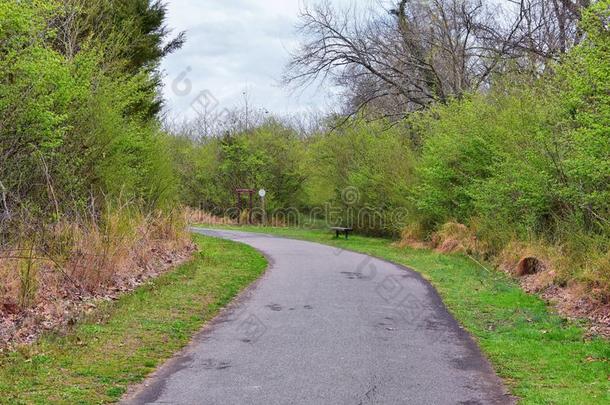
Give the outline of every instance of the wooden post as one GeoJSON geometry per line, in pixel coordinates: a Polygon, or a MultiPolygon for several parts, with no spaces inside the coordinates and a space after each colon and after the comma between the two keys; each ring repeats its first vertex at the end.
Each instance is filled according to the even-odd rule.
{"type": "Polygon", "coordinates": [[[237,202],[238,216],[237,221],[238,225],[240,224],[241,210],[241,195],[239,191],[236,191],[237,198],[237,202]]]}
{"type": "Polygon", "coordinates": [[[250,225],[252,224],[252,220],[253,202],[253,195],[254,191],[252,189],[249,193],[249,211],[248,220],[250,225]]]}

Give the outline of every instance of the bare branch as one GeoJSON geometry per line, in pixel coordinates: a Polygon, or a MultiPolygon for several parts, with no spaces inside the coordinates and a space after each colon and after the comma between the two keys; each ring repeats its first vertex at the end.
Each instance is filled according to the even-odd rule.
{"type": "Polygon", "coordinates": [[[289,86],[300,87],[331,81],[343,87],[351,110],[346,113],[348,118],[354,113],[364,109],[373,110],[381,116],[403,115],[411,111],[424,108],[431,103],[443,102],[489,85],[489,77],[495,73],[503,73],[514,69],[537,73],[546,69],[549,61],[555,59],[578,42],[577,22],[581,11],[591,0],[508,0],[502,4],[489,0],[432,0],[425,2],[397,0],[395,8],[358,12],[355,7],[342,11],[332,7],[328,1],[304,8],[300,16],[299,32],[304,41],[294,54],[285,72],[284,83],[289,86]],[[404,109],[397,115],[397,107],[404,109]]]}

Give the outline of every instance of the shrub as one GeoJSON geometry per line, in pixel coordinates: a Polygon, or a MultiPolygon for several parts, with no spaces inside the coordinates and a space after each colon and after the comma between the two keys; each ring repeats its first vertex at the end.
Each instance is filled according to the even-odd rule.
{"type": "MultiPolygon", "coordinates": [[[[270,119],[262,125],[249,131],[227,134],[217,138],[205,139],[201,145],[179,137],[173,141],[173,147],[179,151],[179,156],[187,156],[194,161],[193,165],[176,162],[184,185],[182,191],[187,203],[193,207],[204,209],[218,216],[235,215],[236,198],[235,189],[242,188],[258,189],[263,188],[269,191],[266,197],[266,208],[271,211],[286,208],[300,208],[303,203],[303,186],[304,178],[302,164],[303,144],[292,129],[270,119]]],[[[256,196],[254,202],[259,203],[256,196]]]]}
{"type": "Polygon", "coordinates": [[[331,133],[318,135],[309,141],[307,159],[308,176],[306,190],[310,207],[316,207],[319,212],[326,213],[325,204],[332,208],[334,215],[326,220],[351,226],[361,232],[372,234],[396,235],[400,233],[409,208],[409,190],[413,180],[413,155],[409,138],[403,136],[401,128],[391,126],[386,121],[368,122],[362,120],[356,121],[331,133]]]}
{"type": "Polygon", "coordinates": [[[471,231],[482,248],[475,248],[487,257],[497,256],[500,263],[516,272],[527,258],[538,261],[553,276],[547,281],[565,285],[572,281],[586,284],[603,301],[610,295],[608,262],[610,198],[610,92],[610,33],[606,23],[610,12],[606,2],[599,2],[584,13],[581,27],[586,33],[586,38],[555,67],[557,74],[532,82],[526,78],[505,78],[496,82],[489,92],[474,95],[439,106],[412,119],[422,134],[423,148],[416,167],[417,181],[413,196],[416,211],[411,219],[425,230],[428,238],[433,234],[446,241],[445,250],[471,251],[466,234],[471,231]],[[458,233],[450,221],[469,225],[458,233]]]}

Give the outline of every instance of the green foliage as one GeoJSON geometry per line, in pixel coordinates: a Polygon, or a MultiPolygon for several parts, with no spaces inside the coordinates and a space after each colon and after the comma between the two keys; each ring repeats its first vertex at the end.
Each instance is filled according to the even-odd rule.
{"type": "MultiPolygon", "coordinates": [[[[85,9],[73,2],[60,3],[50,0],[31,0],[20,2],[1,0],[0,5],[0,114],[3,118],[0,128],[0,180],[7,191],[8,212],[41,220],[55,220],[63,214],[81,212],[93,202],[120,195],[125,199],[141,201],[151,208],[165,205],[174,198],[174,177],[167,146],[167,137],[160,132],[156,119],[151,118],[149,107],[156,97],[156,88],[151,86],[152,72],[146,67],[129,71],[107,68],[114,56],[110,47],[86,38],[79,39],[69,52],[57,45],[65,42],[65,26],[56,29],[56,22],[62,20],[68,12],[83,13],[85,9]]],[[[156,37],[158,47],[163,36],[151,27],[145,32],[156,37]]],[[[159,58],[157,52],[148,58],[152,63],[159,58]]],[[[162,22],[157,19],[150,24],[157,27],[162,22]]]]}
{"type": "Polygon", "coordinates": [[[167,145],[168,139],[160,130],[156,122],[143,119],[137,115],[126,115],[125,112],[130,110],[141,101],[148,99],[148,93],[141,90],[141,86],[148,78],[142,74],[119,82],[115,77],[99,78],[97,91],[87,97],[73,127],[77,134],[75,148],[87,152],[81,156],[82,161],[78,178],[84,179],[85,183],[113,197],[121,195],[126,198],[140,198],[153,208],[158,203],[162,205],[173,198],[175,180],[167,145]]]}
{"type": "Polygon", "coordinates": [[[51,404],[96,404],[117,402],[129,386],[139,382],[188,343],[192,336],[208,321],[218,314],[239,292],[263,273],[267,263],[260,253],[244,245],[197,235],[195,239],[201,251],[194,260],[156,278],[145,285],[115,301],[98,303],[96,311],[90,314],[65,335],[49,334],[21,351],[0,354],[0,404],[38,403],[51,404]]]}
{"type": "MultiPolygon", "coordinates": [[[[51,2],[26,2],[19,4],[9,1],[3,1],[1,7],[2,28],[0,35],[0,110],[3,120],[0,130],[0,151],[3,163],[0,167],[0,179],[8,190],[9,196],[19,200],[18,192],[23,189],[27,179],[31,188],[22,192],[38,196],[45,194],[45,159],[58,154],[58,150],[63,146],[65,137],[69,127],[66,111],[73,100],[71,89],[79,85],[78,81],[70,75],[70,67],[63,63],[61,56],[43,46],[50,34],[45,28],[44,21],[52,11],[51,2]],[[32,189],[35,184],[43,184],[40,190],[32,189]],[[19,178],[27,175],[28,179],[19,178]]],[[[64,159],[59,158],[58,166],[66,164],[64,159]]]]}
{"type": "Polygon", "coordinates": [[[498,227],[510,225],[517,235],[524,237],[530,232],[551,234],[559,222],[569,219],[578,221],[585,230],[599,231],[608,216],[610,204],[610,125],[609,88],[610,68],[608,30],[603,25],[599,15],[592,8],[582,22],[587,34],[587,39],[573,51],[559,68],[559,76],[526,88],[516,82],[498,82],[489,94],[477,95],[436,108],[422,116],[425,144],[418,168],[419,182],[415,195],[416,206],[422,216],[422,221],[433,227],[449,219],[467,223],[472,217],[481,217],[498,227]]]}
{"type": "Polygon", "coordinates": [[[543,231],[548,227],[554,215],[562,215],[566,204],[558,189],[562,183],[561,173],[557,165],[559,152],[554,147],[558,140],[553,122],[557,117],[557,109],[550,103],[542,90],[519,87],[516,83],[510,83],[510,88],[504,84],[499,91],[495,91],[488,95],[475,95],[465,100],[438,107],[421,118],[426,124],[425,143],[418,167],[418,183],[414,195],[415,206],[420,214],[420,220],[431,228],[450,220],[466,223],[473,217],[482,217],[493,227],[505,227],[509,225],[512,233],[525,237],[529,231],[543,231]]]}
{"type": "Polygon", "coordinates": [[[98,1],[68,0],[69,10],[76,8],[80,11],[78,14],[83,23],[80,32],[81,39],[94,38],[96,42],[104,42],[113,41],[114,57],[124,61],[124,69],[131,74],[136,74],[144,68],[149,69],[155,69],[163,57],[181,47],[184,41],[184,34],[180,33],[175,38],[167,40],[170,33],[165,24],[167,8],[165,3],[159,0],[114,0],[98,1]]]}
{"type": "Polygon", "coordinates": [[[559,71],[559,78],[562,82],[563,104],[568,114],[568,129],[562,134],[561,145],[565,150],[564,161],[564,170],[567,186],[564,192],[567,199],[571,200],[587,228],[600,226],[610,218],[610,30],[608,24],[610,17],[610,1],[599,1],[584,13],[581,28],[587,35],[586,39],[570,53],[559,71]]]}
{"type": "Polygon", "coordinates": [[[86,46],[93,46],[103,52],[103,65],[106,70],[129,76],[145,73],[145,79],[140,82],[138,91],[147,93],[148,97],[139,99],[129,112],[144,113],[146,118],[153,119],[161,110],[162,102],[156,91],[161,85],[161,77],[158,66],[163,57],[181,47],[185,40],[184,32],[173,38],[169,38],[170,32],[164,24],[167,12],[165,3],[160,0],[112,0],[100,1],[78,0],[67,0],[59,12],[53,24],[57,26],[58,34],[52,45],[61,53],[70,58],[86,46]]]}
{"type": "Polygon", "coordinates": [[[192,163],[183,162],[179,164],[183,182],[188,187],[183,187],[183,198],[193,206],[201,206],[218,213],[222,213],[236,206],[235,190],[239,188],[264,189],[270,190],[267,196],[267,208],[271,210],[301,206],[303,195],[303,173],[302,163],[303,145],[293,131],[274,121],[270,121],[251,131],[206,140],[201,144],[196,145],[183,138],[176,139],[173,143],[179,160],[189,159],[192,163]]]}
{"type": "Polygon", "coordinates": [[[492,253],[497,253],[511,240],[541,240],[561,246],[570,264],[564,269],[557,269],[564,280],[586,278],[610,294],[610,286],[607,282],[607,254],[610,241],[610,35],[607,22],[610,12],[606,1],[596,4],[584,14],[581,28],[587,36],[555,68],[556,74],[533,82],[527,77],[504,78],[495,82],[490,91],[436,107],[412,119],[422,132],[423,146],[417,165],[417,185],[413,192],[414,219],[431,233],[445,222],[456,221],[473,226],[479,237],[489,244],[492,253]]]}
{"type": "Polygon", "coordinates": [[[494,161],[495,149],[488,141],[490,133],[487,125],[494,112],[483,100],[476,96],[461,103],[454,103],[447,106],[440,106],[419,118],[425,123],[421,127],[426,129],[423,138],[425,142],[417,167],[418,183],[414,193],[416,206],[424,223],[439,223],[453,216],[459,219],[469,217],[474,211],[472,193],[478,186],[477,181],[491,176],[491,165],[494,161]]]}
{"type": "Polygon", "coordinates": [[[309,141],[306,167],[308,168],[307,192],[309,205],[325,213],[329,222],[337,222],[367,233],[388,234],[398,233],[407,210],[409,189],[413,178],[413,160],[409,140],[403,136],[400,127],[391,127],[385,122],[368,122],[359,120],[330,134],[320,134],[309,141]],[[337,219],[328,214],[330,210],[335,211],[337,219]]]}
{"type": "Polygon", "coordinates": [[[392,127],[386,122],[366,122],[360,119],[331,133],[319,133],[307,138],[299,138],[295,131],[271,119],[254,130],[204,140],[198,144],[183,136],[175,137],[172,143],[174,165],[180,174],[181,198],[189,205],[206,209],[220,215],[224,214],[235,215],[236,197],[235,190],[239,188],[267,189],[266,206],[270,217],[282,220],[325,220],[329,223],[350,225],[363,232],[381,234],[398,233],[402,227],[408,204],[408,195],[413,176],[413,159],[409,139],[403,136],[401,127],[392,127]]]}

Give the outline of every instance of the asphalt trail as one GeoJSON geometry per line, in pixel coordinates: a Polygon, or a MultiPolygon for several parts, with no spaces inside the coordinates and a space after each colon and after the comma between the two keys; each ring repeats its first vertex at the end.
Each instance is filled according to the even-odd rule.
{"type": "Polygon", "coordinates": [[[204,234],[243,242],[263,252],[271,263],[265,275],[201,332],[186,349],[163,366],[123,403],[250,405],[321,404],[339,405],[380,404],[510,404],[514,402],[474,342],[447,311],[435,290],[417,273],[401,266],[367,256],[314,243],[236,231],[197,230],[204,234]]]}

